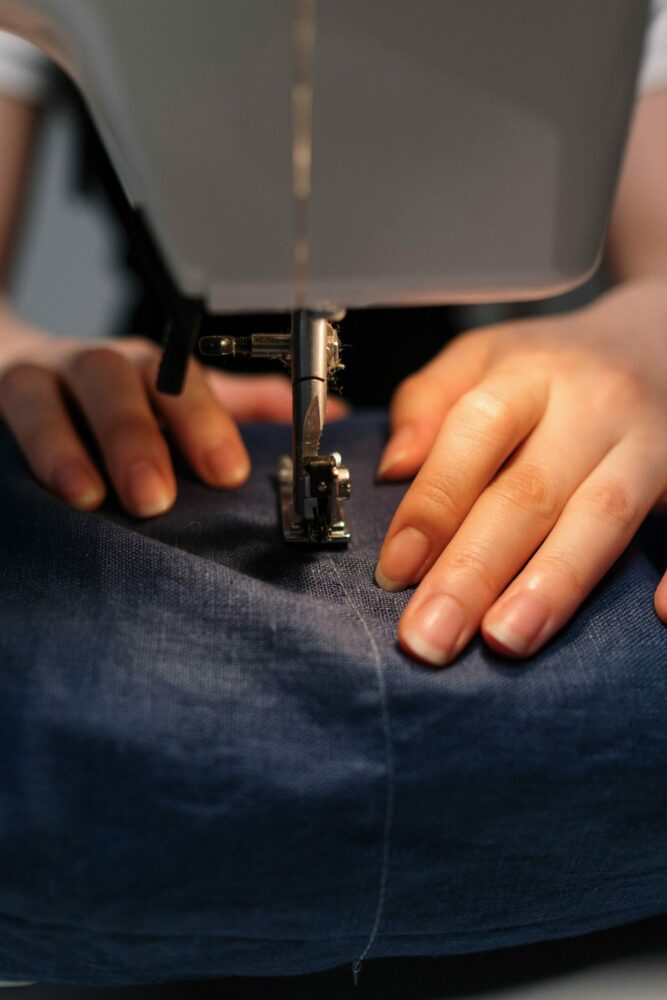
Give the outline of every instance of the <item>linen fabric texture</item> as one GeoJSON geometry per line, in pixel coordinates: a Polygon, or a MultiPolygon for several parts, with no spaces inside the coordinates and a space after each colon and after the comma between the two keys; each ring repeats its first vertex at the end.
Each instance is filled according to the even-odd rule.
{"type": "Polygon", "coordinates": [[[305,973],[379,957],[460,954],[582,934],[663,913],[667,908],[667,632],[652,608],[658,572],[638,549],[630,549],[560,636],[530,662],[513,665],[475,641],[453,666],[439,670],[410,661],[395,644],[395,624],[410,595],[384,593],[372,581],[378,547],[405,485],[376,484],[373,474],[387,433],[384,414],[365,414],[328,427],[328,446],[340,450],[352,473],[351,542],[346,551],[306,550],[286,547],[279,532],[274,474],[278,455],[290,448],[287,426],[251,426],[243,430],[254,462],[250,483],[233,493],[211,491],[179,465],[179,498],[171,513],[142,523],[125,516],[111,499],[99,513],[83,515],[50,496],[35,482],[6,430],[0,440],[0,977],[104,985],[305,973]]]}

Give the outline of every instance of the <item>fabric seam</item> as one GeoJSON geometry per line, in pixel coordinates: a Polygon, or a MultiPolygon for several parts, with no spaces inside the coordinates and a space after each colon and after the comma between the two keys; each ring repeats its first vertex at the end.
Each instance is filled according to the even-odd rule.
{"type": "Polygon", "coordinates": [[[376,939],[384,911],[389,863],[389,852],[395,793],[394,758],[387,692],[381,657],[378,645],[366,621],[347,591],[334,559],[328,558],[348,604],[361,624],[368,639],[378,683],[381,706],[381,716],[384,739],[387,780],[386,802],[383,829],[383,840],[380,878],[375,918],[367,941],[362,951],[352,965],[355,986],[362,962],[368,955],[376,939]]]}

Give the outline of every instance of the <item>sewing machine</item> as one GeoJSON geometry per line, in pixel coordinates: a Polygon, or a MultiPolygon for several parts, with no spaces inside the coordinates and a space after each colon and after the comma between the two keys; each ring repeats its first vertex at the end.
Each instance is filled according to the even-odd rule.
{"type": "Polygon", "coordinates": [[[598,263],[631,109],[647,9],[645,0],[124,0],[0,0],[0,26],[42,47],[80,86],[118,174],[140,239],[148,239],[150,263],[172,308],[158,386],[163,392],[180,392],[188,356],[197,342],[204,354],[283,358],[291,366],[293,389],[293,448],[279,467],[284,536],[290,542],[337,543],[349,537],[344,511],[351,480],[339,454],[319,454],[329,376],[341,366],[336,322],[348,307],[515,300],[557,294],[585,279],[598,263]],[[206,333],[207,314],[276,310],[293,313],[292,332],[235,338],[206,333]]]}

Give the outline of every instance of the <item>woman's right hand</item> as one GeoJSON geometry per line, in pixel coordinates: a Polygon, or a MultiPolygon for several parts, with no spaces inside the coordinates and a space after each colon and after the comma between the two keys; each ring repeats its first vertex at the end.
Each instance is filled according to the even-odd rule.
{"type": "MultiPolygon", "coordinates": [[[[235,421],[291,421],[291,389],[288,379],[280,375],[234,375],[206,369],[192,358],[181,396],[168,396],[157,391],[155,384],[160,352],[155,344],[142,338],[100,341],[62,340],[25,328],[23,340],[13,317],[2,327],[4,316],[0,316],[0,414],[11,430],[36,478],[51,492],[80,510],[93,510],[103,502],[107,490],[106,481],[77,430],[73,412],[83,417],[99,448],[103,467],[124,509],[140,519],[165,513],[176,500],[176,481],[167,443],[161,429],[163,425],[200,479],[212,488],[233,489],[245,482],[250,472],[250,461],[235,421]]],[[[332,420],[345,415],[348,407],[340,400],[330,398],[327,417],[332,420]]]]}

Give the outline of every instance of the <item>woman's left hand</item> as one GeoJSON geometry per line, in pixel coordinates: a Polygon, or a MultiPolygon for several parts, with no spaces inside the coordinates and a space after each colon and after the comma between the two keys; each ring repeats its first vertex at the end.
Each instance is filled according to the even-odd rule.
{"type": "MultiPolygon", "coordinates": [[[[519,321],[473,331],[458,338],[422,370],[401,384],[392,403],[392,434],[380,464],[379,476],[395,480],[418,474],[392,519],[380,553],[375,579],[387,590],[419,585],[398,626],[399,640],[408,653],[436,666],[451,662],[480,628],[489,646],[509,656],[526,657],[540,649],[567,621],[629,543],[644,518],[654,507],[667,503],[667,282],[641,281],[617,287],[585,309],[562,316],[519,321]]],[[[667,573],[656,591],[655,606],[660,617],[667,622],[667,573]]]]}

